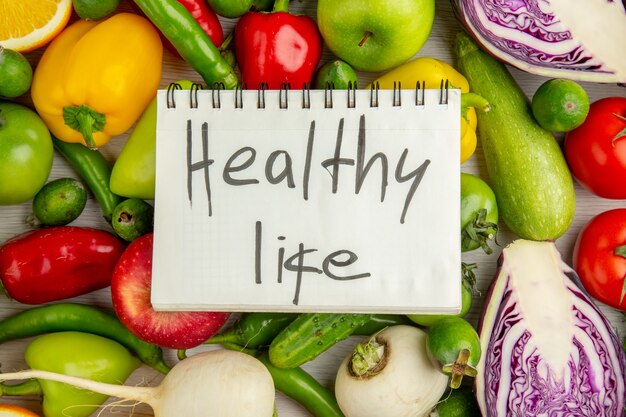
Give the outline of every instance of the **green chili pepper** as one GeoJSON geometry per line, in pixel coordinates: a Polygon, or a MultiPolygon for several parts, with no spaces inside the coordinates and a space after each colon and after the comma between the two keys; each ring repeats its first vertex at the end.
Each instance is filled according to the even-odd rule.
{"type": "Polygon", "coordinates": [[[147,17],[171,43],[186,62],[201,75],[208,86],[212,86],[216,83],[223,83],[225,89],[234,89],[238,83],[238,79],[233,69],[221,55],[220,50],[213,44],[211,40],[183,5],[176,0],[135,0],[135,4],[140,8],[147,17]]]}
{"type": "Polygon", "coordinates": [[[267,352],[263,352],[258,358],[266,367],[272,376],[276,389],[299,403],[315,417],[344,417],[333,394],[305,371],[299,367],[287,369],[283,368],[278,368],[271,364],[269,357],[267,352]]]}
{"type": "MultiPolygon", "coordinates": [[[[115,341],[99,336],[87,333],[73,332],[59,332],[41,336],[29,344],[25,351],[24,356],[26,362],[31,369],[43,370],[91,379],[96,381],[119,384],[123,383],[133,371],[139,367],[141,363],[124,347],[115,341]]],[[[87,417],[97,410],[99,406],[107,400],[108,396],[53,381],[39,380],[43,401],[42,407],[45,417],[87,417]]]]}
{"type": "Polygon", "coordinates": [[[66,331],[75,331],[89,333],[102,336],[113,340],[121,344],[135,353],[142,362],[160,372],[167,373],[170,369],[164,361],[162,349],[135,337],[114,315],[90,306],[70,303],[58,303],[45,305],[22,311],[0,322],[0,343],[48,333],[66,331]]]}
{"type": "Polygon", "coordinates": [[[79,143],[70,143],[62,141],[52,136],[54,148],[63,156],[78,173],[86,183],[100,205],[102,210],[103,216],[107,222],[111,222],[112,213],[115,207],[122,201],[122,197],[115,194],[109,189],[109,181],[111,174],[111,168],[108,162],[98,150],[93,150],[86,147],[79,143]]]}
{"type": "Polygon", "coordinates": [[[299,316],[295,313],[243,313],[232,328],[225,332],[215,335],[203,343],[208,344],[236,344],[248,349],[258,349],[259,347],[268,346],[274,338],[277,335],[290,323],[299,316]]]}

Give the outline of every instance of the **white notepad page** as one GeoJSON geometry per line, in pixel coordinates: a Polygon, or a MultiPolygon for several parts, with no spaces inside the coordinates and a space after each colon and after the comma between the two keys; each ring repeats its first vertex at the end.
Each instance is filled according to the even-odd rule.
{"type": "Polygon", "coordinates": [[[332,91],[332,108],[328,108],[328,91],[310,91],[310,108],[302,108],[302,91],[264,91],[265,109],[258,109],[259,91],[187,91],[177,90],[169,97],[177,106],[168,108],[168,91],[158,92],[157,152],[152,303],[159,310],[386,312],[397,313],[456,313],[461,305],[460,194],[460,91],[449,90],[447,104],[439,104],[440,90],[424,90],[424,105],[415,105],[415,90],[401,90],[401,105],[394,106],[393,90],[379,90],[377,107],[371,107],[371,90],[358,90],[349,106],[348,91],[332,91]],[[197,94],[197,108],[190,108],[190,94],[197,94]],[[235,107],[237,93],[241,99],[242,108],[235,107]],[[288,108],[280,108],[281,99],[288,108]]]}

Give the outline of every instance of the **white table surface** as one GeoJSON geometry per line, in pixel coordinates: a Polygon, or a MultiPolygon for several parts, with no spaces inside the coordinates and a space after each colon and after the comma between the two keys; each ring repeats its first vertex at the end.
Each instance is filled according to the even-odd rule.
{"type": "MultiPolygon", "coordinates": [[[[575,218],[567,233],[557,240],[557,245],[565,260],[570,264],[574,241],[582,226],[593,216],[608,209],[626,206],[624,200],[607,200],[595,196],[576,185],[577,205],[575,218]]],[[[452,12],[450,4],[447,0],[438,0],[435,22],[429,40],[417,56],[432,56],[456,64],[452,52],[452,44],[455,34],[461,29],[452,12]]],[[[329,350],[315,360],[303,366],[323,384],[331,388],[338,364],[360,339],[352,337],[329,350]]],[[[31,213],[31,204],[28,202],[18,206],[0,206],[0,242],[29,229],[24,219],[31,213]]],[[[463,261],[477,263],[478,291],[484,295],[494,274],[500,247],[491,255],[486,255],[479,251],[463,254],[463,261]]],[[[171,82],[185,78],[200,82],[201,78],[185,63],[174,58],[167,51],[164,55],[164,63],[161,87],[165,87],[171,82]]],[[[1,372],[7,372],[26,368],[22,355],[23,350],[30,339],[3,344],[0,353],[1,372]]],[[[101,219],[100,208],[91,197],[83,214],[72,224],[112,229],[101,219]]],[[[609,96],[626,96],[626,89],[613,85],[582,83],[592,101],[609,96]]],[[[510,70],[529,98],[546,78],[525,73],[515,69],[510,70]]],[[[126,381],[130,385],[156,385],[162,376],[143,365],[126,381]]],[[[103,417],[125,415],[152,415],[151,409],[145,405],[139,405],[134,408],[118,406],[105,408],[99,415],[103,417]]],[[[308,416],[307,412],[293,401],[279,394],[277,398],[279,417],[308,416]]],[[[110,294],[108,288],[68,301],[86,303],[111,309],[110,294]]],[[[476,154],[462,166],[462,170],[486,177],[484,161],[479,144],[476,154]]],[[[50,180],[68,176],[77,177],[75,173],[59,155],[55,155],[50,180]]],[[[622,314],[606,306],[599,305],[623,338],[626,334],[626,319],[622,314]]],[[[100,150],[113,163],[128,134],[112,139],[112,141],[100,150]]],[[[2,297],[0,301],[0,318],[8,316],[28,307],[2,297]]],[[[310,0],[296,1],[292,2],[292,10],[315,16],[316,1],[310,0]]],[[[38,398],[14,398],[6,397],[0,401],[19,403],[35,411],[40,410],[38,398]]],[[[475,324],[483,304],[483,297],[475,295],[473,308],[467,318],[475,324]]],[[[504,246],[515,238],[502,224],[498,241],[504,246]]],[[[360,73],[359,85],[364,86],[378,75],[360,73]]],[[[226,33],[230,32],[235,23],[234,19],[221,19],[226,33]]],[[[26,56],[35,65],[41,53],[41,49],[26,56]]],[[[175,351],[166,351],[166,358],[171,364],[175,363],[175,351]]],[[[323,63],[334,58],[328,51],[324,49],[323,63]]],[[[189,355],[212,347],[204,346],[188,351],[189,355]]],[[[130,10],[129,5],[123,2],[120,11],[130,10]]],[[[28,102],[27,96],[23,101],[28,102]]]]}

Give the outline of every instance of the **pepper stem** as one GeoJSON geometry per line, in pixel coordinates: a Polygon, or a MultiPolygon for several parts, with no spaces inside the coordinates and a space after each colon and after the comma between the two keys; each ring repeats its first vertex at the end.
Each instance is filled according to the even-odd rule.
{"type": "Polygon", "coordinates": [[[289,1],[291,0],[275,0],[272,12],[284,12],[288,13],[289,5],[289,1]]]}
{"type": "Polygon", "coordinates": [[[461,384],[463,376],[467,376],[474,377],[477,375],[477,370],[472,366],[467,363],[469,359],[470,355],[470,351],[467,349],[462,349],[459,353],[455,362],[451,364],[444,365],[442,368],[442,371],[447,374],[451,374],[451,379],[449,384],[450,388],[455,389],[459,388],[461,384]]]}
{"type": "Polygon", "coordinates": [[[85,105],[81,105],[77,106],[67,106],[63,108],[63,116],[65,124],[71,128],[80,132],[84,139],[86,146],[92,149],[97,149],[95,141],[93,137],[93,133],[102,131],[106,123],[106,116],[85,105]]]}
{"type": "Polygon", "coordinates": [[[473,107],[477,109],[482,112],[486,112],[490,111],[490,105],[488,101],[483,97],[475,93],[467,92],[469,93],[461,93],[461,112],[463,118],[467,119],[467,113],[470,107],[473,107]]]}
{"type": "Polygon", "coordinates": [[[40,384],[37,379],[30,379],[23,382],[16,384],[9,385],[0,383],[0,396],[42,396],[42,389],[40,384]]]}

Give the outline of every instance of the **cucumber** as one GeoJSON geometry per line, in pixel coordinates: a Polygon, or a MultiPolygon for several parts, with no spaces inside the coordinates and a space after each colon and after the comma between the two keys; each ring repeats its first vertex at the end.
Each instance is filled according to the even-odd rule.
{"type": "Polygon", "coordinates": [[[345,339],[370,320],[371,314],[314,313],[305,313],[300,315],[276,336],[269,347],[269,358],[272,364],[279,368],[294,368],[312,360],[338,342],[345,339]]]}
{"type": "Polygon", "coordinates": [[[553,240],[564,234],[573,220],[575,208],[575,194],[573,180],[560,147],[553,135],[539,126],[533,118],[529,100],[503,64],[485,52],[465,33],[459,33],[454,43],[460,72],[467,78],[471,90],[485,98],[490,104],[490,112],[478,113],[478,131],[484,154],[490,185],[494,191],[501,217],[510,230],[521,238],[532,240],[553,240]]]}

